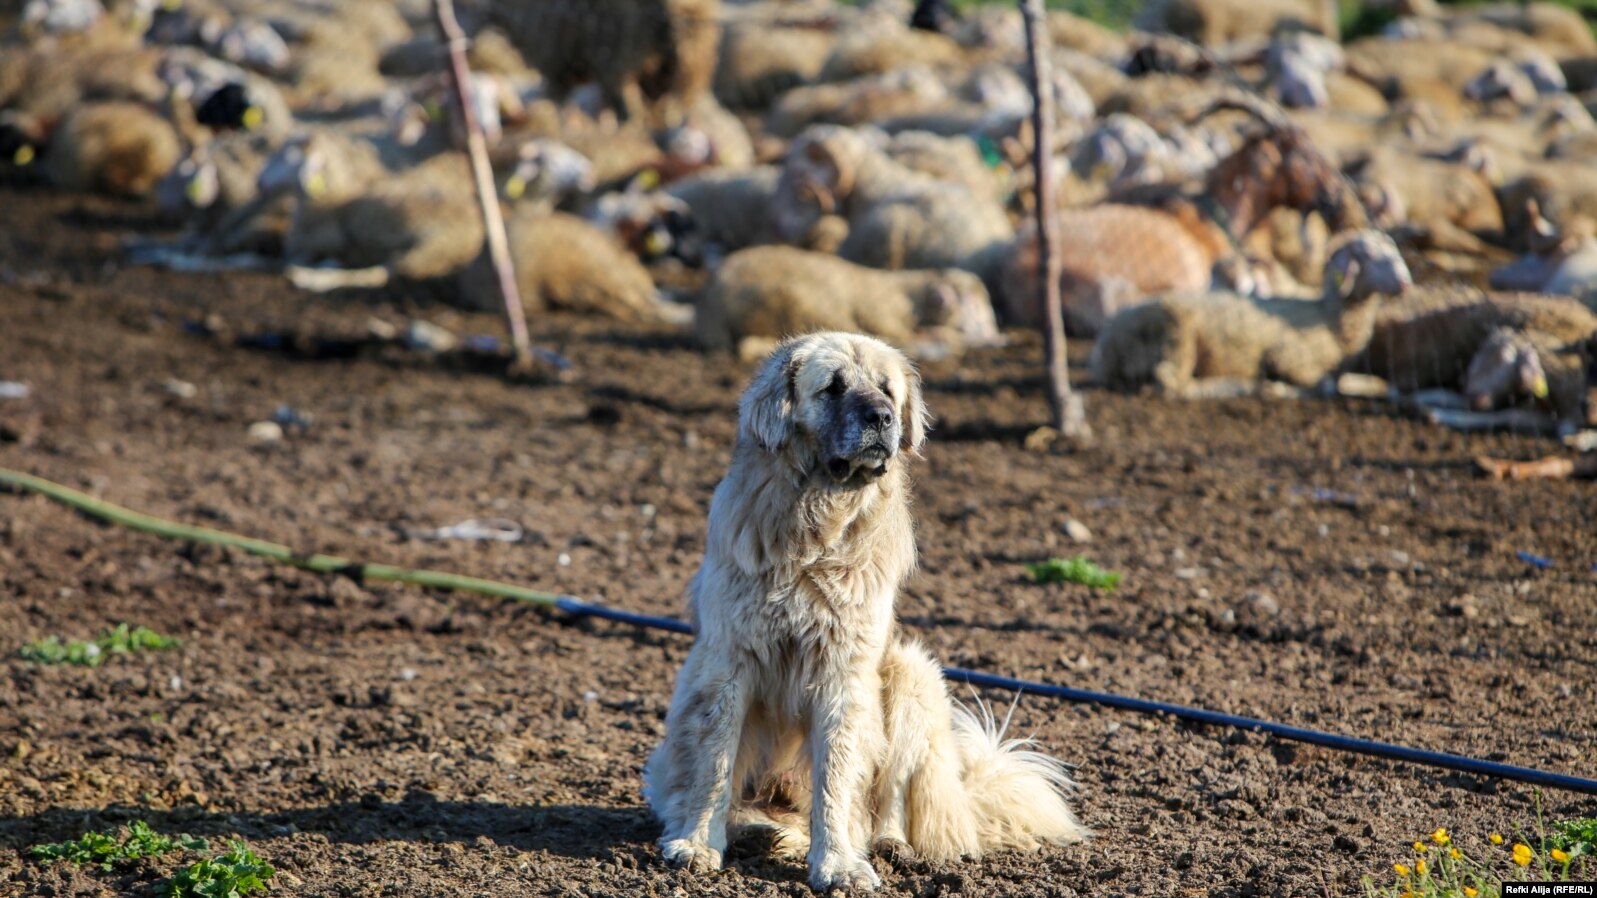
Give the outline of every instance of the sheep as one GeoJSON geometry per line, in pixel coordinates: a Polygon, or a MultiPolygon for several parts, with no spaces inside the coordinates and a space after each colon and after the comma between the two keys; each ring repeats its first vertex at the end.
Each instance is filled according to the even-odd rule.
{"type": "Polygon", "coordinates": [[[1570,434],[1592,423],[1588,370],[1591,358],[1589,343],[1569,345],[1536,332],[1522,332],[1508,327],[1494,329],[1471,359],[1465,377],[1461,404],[1445,391],[1428,391],[1414,396],[1412,402],[1428,420],[1459,430],[1507,430],[1561,435],[1570,434]]]}
{"type": "Polygon", "coordinates": [[[1527,249],[1535,233],[1531,210],[1544,217],[1556,227],[1566,229],[1580,218],[1597,220],[1597,172],[1583,162],[1566,160],[1546,160],[1529,167],[1523,174],[1504,183],[1498,191],[1498,197],[1505,216],[1505,225],[1510,236],[1510,245],[1517,249],[1527,249]]]}
{"type": "MultiPolygon", "coordinates": [[[[413,168],[374,181],[357,194],[334,203],[317,202],[300,206],[284,243],[289,258],[301,262],[335,261],[350,268],[382,267],[398,277],[420,282],[453,277],[479,254],[484,238],[481,218],[475,202],[466,160],[458,154],[441,154],[413,168]]],[[[310,184],[321,175],[314,170],[302,179],[310,184]]]]}
{"type": "Polygon", "coordinates": [[[835,34],[815,28],[789,27],[763,22],[742,22],[727,26],[721,43],[720,56],[714,79],[714,95],[725,105],[734,109],[767,109],[780,97],[794,88],[817,79],[836,41],[835,34]]]}
{"type": "Polygon", "coordinates": [[[739,346],[748,338],[774,339],[815,330],[846,330],[872,334],[907,349],[923,345],[925,340],[950,340],[957,348],[995,343],[999,335],[987,292],[977,277],[957,269],[883,272],[859,266],[832,256],[789,247],[775,246],[744,250],[729,257],[714,274],[696,310],[695,327],[699,342],[707,349],[724,350],[739,346]]]}
{"type": "Polygon", "coordinates": [[[860,125],[892,118],[939,111],[952,102],[953,96],[948,87],[929,68],[914,66],[840,83],[823,83],[795,88],[782,96],[765,122],[765,131],[778,137],[794,138],[814,124],[860,125]]]}
{"type": "Polygon", "coordinates": [[[66,117],[51,136],[44,160],[46,173],[58,187],[76,191],[94,189],[121,196],[142,196],[150,192],[183,155],[177,132],[165,118],[141,104],[117,101],[81,105],[66,117]]]}
{"type": "Polygon", "coordinates": [[[1400,202],[1405,211],[1406,222],[1425,233],[1434,247],[1479,253],[1483,251],[1482,239],[1500,240],[1504,229],[1503,215],[1492,184],[1478,169],[1486,167],[1490,157],[1479,157],[1475,168],[1384,146],[1375,146],[1367,155],[1348,166],[1347,170],[1360,185],[1377,185],[1389,193],[1388,201],[1400,202]]]}
{"type": "Polygon", "coordinates": [[[709,170],[668,185],[663,192],[687,205],[703,239],[725,253],[762,243],[773,243],[780,239],[771,216],[771,208],[782,172],[776,166],[761,166],[743,171],[709,170]]]}
{"type": "Polygon", "coordinates": [[[578,83],[597,81],[606,105],[624,120],[645,120],[653,117],[674,124],[692,101],[711,90],[721,33],[719,0],[587,0],[581,3],[514,0],[491,5],[488,18],[505,32],[531,65],[543,74],[556,99],[564,99],[578,83]]]}
{"type": "MultiPolygon", "coordinates": [[[[1254,135],[1210,172],[1200,195],[1214,204],[1206,210],[1195,201],[1161,187],[1143,202],[1164,207],[1110,203],[1086,209],[1066,209],[1059,213],[1062,299],[1073,331],[1088,336],[1109,316],[1150,294],[1171,290],[1199,291],[1210,285],[1215,264],[1225,256],[1277,206],[1316,211],[1340,228],[1343,218],[1356,213],[1345,200],[1339,176],[1316,152],[1303,133],[1293,128],[1276,126],[1254,135]]],[[[1035,283],[1035,235],[1029,228],[1014,242],[1004,266],[1005,288],[999,292],[1005,323],[1035,325],[1043,319],[1035,283]]]]}
{"type": "Polygon", "coordinates": [[[1470,361],[1496,330],[1504,328],[1541,334],[1565,344],[1579,343],[1597,332],[1597,315],[1573,299],[1525,294],[1476,294],[1433,288],[1418,291],[1385,309],[1376,317],[1371,338],[1364,350],[1348,359],[1343,370],[1382,377],[1395,391],[1406,392],[1436,388],[1455,389],[1464,381],[1470,361]]]}
{"type": "MultiPolygon", "coordinates": [[[[582,219],[563,213],[544,214],[529,209],[513,215],[507,225],[511,254],[515,264],[517,289],[528,314],[556,310],[598,315],[622,321],[687,324],[691,309],[662,300],[643,265],[608,235],[582,219]]],[[[486,253],[482,253],[460,273],[457,300],[464,308],[487,311],[501,308],[495,271],[486,253]]]]}
{"type": "Polygon", "coordinates": [[[837,253],[850,261],[881,269],[958,267],[980,275],[988,285],[995,285],[1005,248],[1015,232],[1001,203],[960,185],[917,172],[894,160],[864,134],[831,126],[818,126],[805,132],[789,149],[772,206],[773,221],[784,242],[800,241],[823,216],[834,213],[848,223],[848,232],[837,253]]]}
{"type": "Polygon", "coordinates": [[[1339,244],[1327,264],[1323,296],[1317,303],[1298,300],[1254,300],[1235,295],[1178,293],[1124,311],[1110,319],[1094,345],[1089,366],[1096,384],[1127,391],[1151,385],[1171,396],[1201,396],[1208,389],[1197,380],[1279,380],[1301,388],[1315,387],[1369,340],[1380,298],[1405,292],[1412,280],[1393,241],[1377,230],[1358,231],[1339,244]]]}
{"type": "Polygon", "coordinates": [[[1313,31],[1334,39],[1340,37],[1336,4],[1322,0],[1156,0],[1143,6],[1136,23],[1138,28],[1148,31],[1171,33],[1208,47],[1217,47],[1242,38],[1267,36],[1278,30],[1295,28],[1313,31]]]}

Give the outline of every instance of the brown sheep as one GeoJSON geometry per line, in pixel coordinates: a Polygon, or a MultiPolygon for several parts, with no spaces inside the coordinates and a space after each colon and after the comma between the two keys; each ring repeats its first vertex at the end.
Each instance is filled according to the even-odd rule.
{"type": "Polygon", "coordinates": [[[674,125],[688,106],[712,87],[721,33],[719,0],[555,0],[499,0],[488,9],[489,18],[507,33],[529,63],[542,73],[557,99],[563,99],[575,85],[594,80],[599,85],[607,105],[626,120],[655,118],[674,125]]]}
{"type": "Polygon", "coordinates": [[[45,156],[45,171],[57,186],[73,191],[96,190],[123,196],[144,196],[183,157],[178,133],[165,118],[140,104],[128,102],[107,102],[82,105],[68,115],[51,136],[45,156]]]}
{"type": "Polygon", "coordinates": [[[790,90],[815,79],[820,73],[837,39],[832,33],[814,28],[785,27],[761,22],[745,22],[728,26],[722,40],[714,82],[715,96],[731,109],[765,109],[790,90]]]}
{"type": "MultiPolygon", "coordinates": [[[[507,224],[511,255],[515,263],[517,289],[528,314],[556,310],[595,315],[622,321],[687,324],[691,309],[662,300],[643,265],[605,232],[577,217],[562,213],[544,214],[531,211],[513,216],[507,224]]],[[[459,301],[464,307],[481,311],[502,309],[495,273],[485,252],[460,274],[459,301]]]]}
{"type": "Polygon", "coordinates": [[[844,330],[871,334],[908,349],[933,333],[963,346],[991,343],[999,336],[986,289],[973,274],[955,269],[886,272],[862,267],[829,255],[775,245],[750,249],[732,255],[717,269],[696,309],[696,331],[701,344],[710,349],[730,349],[749,337],[776,339],[817,330],[844,330]]]}
{"type": "Polygon", "coordinates": [[[1096,383],[1124,391],[1150,385],[1171,396],[1202,396],[1207,390],[1198,380],[1246,381],[1279,380],[1301,388],[1314,387],[1369,340],[1381,296],[1401,294],[1411,283],[1407,268],[1391,239],[1377,231],[1360,231],[1340,244],[1327,264],[1323,297],[1315,303],[1298,300],[1256,300],[1229,294],[1173,294],[1127,310],[1110,319],[1094,345],[1090,366],[1096,383]]]}

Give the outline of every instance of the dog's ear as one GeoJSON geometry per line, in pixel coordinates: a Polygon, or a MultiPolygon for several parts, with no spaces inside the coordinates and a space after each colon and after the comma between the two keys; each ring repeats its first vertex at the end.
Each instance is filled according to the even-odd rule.
{"type": "Polygon", "coordinates": [[[795,355],[798,341],[790,341],[780,346],[766,360],[741,397],[739,408],[740,432],[768,451],[775,452],[785,447],[792,438],[794,429],[795,379],[799,363],[795,355]]]}
{"type": "Polygon", "coordinates": [[[912,368],[907,371],[907,390],[901,414],[904,423],[901,441],[901,449],[910,452],[919,453],[925,441],[931,422],[931,417],[923,398],[922,382],[919,372],[912,368]]]}

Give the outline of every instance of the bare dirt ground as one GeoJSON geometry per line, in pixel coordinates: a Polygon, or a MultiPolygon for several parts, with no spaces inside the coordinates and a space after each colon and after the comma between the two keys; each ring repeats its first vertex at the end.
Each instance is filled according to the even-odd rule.
{"type": "MultiPolygon", "coordinates": [[[[806,895],[802,870],[740,842],[724,875],[695,879],[663,868],[638,788],[687,641],[471,597],[309,575],[240,555],[109,529],[35,497],[0,497],[0,895],[150,895],[173,859],[107,874],[27,861],[25,846],[143,817],[160,829],[245,838],[280,871],[278,893],[313,895],[806,895]],[[15,645],[49,634],[87,637],[123,620],[183,637],[181,650],[114,661],[99,669],[33,667],[14,658],[15,645]]],[[[1591,775],[1597,750],[1597,484],[1486,482],[1468,464],[1480,451],[1529,458],[1551,448],[1528,438],[1457,436],[1369,405],[1248,401],[1195,406],[1093,393],[1087,399],[1100,446],[1075,455],[1025,452],[1020,440],[1043,413],[1038,342],[1023,338],[1014,348],[927,370],[939,426],[917,478],[922,568],[900,603],[902,616],[949,664],[1179,702],[1448,751],[1591,775]],[[1075,551],[1061,527],[1075,516],[1097,534],[1087,552],[1127,576],[1117,593],[1027,582],[1022,563],[1075,551]],[[1525,549],[1555,563],[1537,571],[1515,556],[1525,549]]],[[[560,319],[536,322],[537,339],[570,355],[580,371],[572,383],[536,387],[396,356],[308,361],[191,333],[206,316],[232,333],[274,328],[358,334],[373,315],[397,324],[418,313],[464,332],[497,333],[499,324],[402,297],[308,297],[265,275],[178,275],[118,266],[117,232],[146,226],[141,207],[7,189],[0,194],[0,378],[31,383],[31,398],[0,402],[0,461],[152,513],[358,558],[470,572],[654,613],[674,613],[699,556],[707,500],[728,459],[741,366],[698,354],[677,337],[560,319]],[[512,517],[530,534],[518,545],[417,541],[403,532],[475,517],[512,517]],[[314,419],[270,448],[251,447],[245,430],[283,403],[314,419]],[[162,387],[173,378],[198,387],[189,399],[162,387]]],[[[1079,767],[1081,813],[1101,837],[1083,846],[955,864],[882,866],[889,895],[1346,895],[1401,856],[1414,837],[1445,824],[1470,846],[1534,821],[1533,790],[1233,733],[1023,696],[1015,726],[1079,767]]],[[[1550,791],[1541,800],[1550,817],[1597,814],[1592,800],[1550,791]]]]}

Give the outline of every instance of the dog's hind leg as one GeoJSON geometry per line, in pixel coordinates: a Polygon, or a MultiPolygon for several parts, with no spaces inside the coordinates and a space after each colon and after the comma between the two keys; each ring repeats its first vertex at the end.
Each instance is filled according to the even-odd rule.
{"type": "Polygon", "coordinates": [[[667,738],[649,762],[649,801],[666,825],[660,844],[667,861],[699,872],[719,869],[726,849],[728,813],[739,784],[734,782],[735,767],[750,700],[749,673],[711,654],[708,646],[701,642],[688,654],[667,719],[667,738]]]}
{"type": "Polygon", "coordinates": [[[934,860],[948,860],[980,852],[980,840],[961,773],[961,758],[952,723],[952,706],[945,681],[935,661],[916,642],[899,639],[889,645],[882,667],[887,746],[877,785],[876,847],[884,851],[894,850],[896,842],[906,844],[914,853],[934,860]]]}

